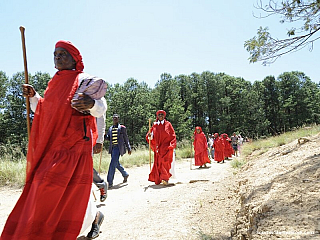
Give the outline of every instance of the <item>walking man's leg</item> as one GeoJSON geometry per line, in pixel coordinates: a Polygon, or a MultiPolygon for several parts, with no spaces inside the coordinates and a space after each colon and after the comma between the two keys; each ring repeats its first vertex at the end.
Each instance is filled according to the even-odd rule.
{"type": "Polygon", "coordinates": [[[100,200],[101,202],[105,201],[107,197],[107,193],[108,185],[101,177],[95,169],[93,167],[93,181],[95,185],[99,188],[100,192],[100,200]]]}
{"type": "Polygon", "coordinates": [[[112,148],[111,158],[111,162],[110,163],[107,177],[107,181],[109,185],[109,187],[111,187],[113,186],[113,182],[115,171],[116,168],[119,162],[120,153],[119,150],[118,146],[116,146],[112,148]]]}

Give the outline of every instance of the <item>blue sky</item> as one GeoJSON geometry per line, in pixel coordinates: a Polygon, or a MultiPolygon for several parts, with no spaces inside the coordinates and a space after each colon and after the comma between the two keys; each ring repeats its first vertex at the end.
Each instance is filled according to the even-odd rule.
{"type": "Polygon", "coordinates": [[[0,0],[0,18],[2,35],[0,39],[0,70],[4,71],[10,77],[15,73],[23,70],[23,65],[21,41],[19,26],[23,25],[26,29],[25,35],[26,39],[28,66],[29,73],[34,74],[39,71],[48,72],[51,76],[55,73],[53,58],[54,45],[59,39],[68,40],[74,43],[82,54],[86,72],[106,79],[110,84],[121,83],[132,77],[153,87],[163,72],[169,73],[173,76],[210,71],[215,73],[224,72],[232,76],[241,77],[252,82],[256,80],[260,81],[269,75],[277,76],[285,71],[302,71],[314,81],[318,83],[320,79],[320,68],[316,67],[316,56],[320,55],[320,42],[316,42],[312,53],[306,48],[294,53],[282,57],[269,66],[262,66],[261,63],[250,64],[248,60],[249,54],[244,48],[244,41],[253,37],[260,26],[268,26],[273,36],[280,37],[285,37],[285,32],[288,26],[280,23],[277,17],[262,19],[253,18],[253,12],[260,13],[253,7],[257,0],[226,0],[222,1],[208,0],[74,0],[37,1],[33,0],[14,0],[10,1],[0,0]]]}

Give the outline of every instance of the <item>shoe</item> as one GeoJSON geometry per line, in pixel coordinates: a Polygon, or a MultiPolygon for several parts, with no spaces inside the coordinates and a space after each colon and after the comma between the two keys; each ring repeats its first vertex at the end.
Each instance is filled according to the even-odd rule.
{"type": "Polygon", "coordinates": [[[102,183],[97,184],[99,188],[100,192],[100,201],[103,202],[105,201],[107,197],[108,183],[107,183],[103,181],[102,183]]]}
{"type": "Polygon", "coordinates": [[[130,175],[128,175],[124,177],[123,183],[126,183],[129,176],[130,175]]]}
{"type": "Polygon", "coordinates": [[[96,217],[93,223],[92,222],[92,227],[90,231],[87,235],[88,240],[89,239],[93,239],[98,237],[100,232],[100,227],[104,219],[104,214],[103,216],[102,212],[98,211],[96,215],[96,217]]]}
{"type": "Polygon", "coordinates": [[[108,184],[108,189],[112,189],[113,185],[114,184],[108,184]]]}
{"type": "Polygon", "coordinates": [[[105,188],[98,189],[100,190],[100,201],[103,202],[105,201],[107,197],[107,192],[103,189],[105,188]]]}
{"type": "Polygon", "coordinates": [[[168,181],[164,180],[163,180],[160,182],[164,185],[168,185],[168,181]]]}

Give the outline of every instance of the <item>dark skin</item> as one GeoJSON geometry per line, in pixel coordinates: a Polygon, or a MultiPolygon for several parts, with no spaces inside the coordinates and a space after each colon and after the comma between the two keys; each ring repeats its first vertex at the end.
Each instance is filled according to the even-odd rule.
{"type": "MultiPolygon", "coordinates": [[[[163,113],[159,113],[157,116],[157,117],[159,120],[160,121],[164,120],[164,118],[165,118],[163,113]]],[[[148,137],[150,138],[151,137],[151,133],[148,133],[148,137]]]]}
{"type": "MultiPolygon", "coordinates": [[[[56,48],[54,52],[54,60],[55,68],[59,70],[59,71],[66,70],[72,70],[76,68],[76,63],[69,52],[66,49],[62,48],[56,48]]],[[[71,104],[73,108],[77,109],[79,111],[86,111],[92,108],[93,107],[95,102],[92,98],[85,94],[79,94],[79,97],[80,96],[78,100],[73,100],[71,104]]],[[[34,97],[34,96],[36,92],[32,85],[27,84],[23,84],[22,86],[23,90],[23,96],[26,97],[34,97]]]]}
{"type": "MultiPolygon", "coordinates": [[[[113,125],[116,126],[119,124],[119,118],[117,117],[113,117],[113,125]]],[[[128,151],[128,154],[131,155],[131,151],[128,151]]]]}
{"type": "MultiPolygon", "coordinates": [[[[55,68],[59,70],[57,71],[68,70],[72,70],[76,68],[76,62],[71,55],[66,49],[59,47],[60,48],[55,48],[54,55],[54,60],[55,68]]],[[[71,104],[73,108],[74,108],[81,112],[82,111],[87,111],[93,107],[94,106],[95,102],[91,97],[85,94],[80,93],[79,95],[79,99],[77,100],[72,100],[71,104]]],[[[27,84],[23,84],[22,87],[23,96],[26,97],[33,97],[37,93],[36,92],[32,85],[27,84]]],[[[101,152],[102,148],[102,144],[96,144],[101,146],[94,146],[97,148],[96,153],[97,153],[101,152]]]]}
{"type": "Polygon", "coordinates": [[[101,152],[102,150],[102,143],[96,143],[96,144],[93,148],[93,153],[96,154],[101,152]]]}

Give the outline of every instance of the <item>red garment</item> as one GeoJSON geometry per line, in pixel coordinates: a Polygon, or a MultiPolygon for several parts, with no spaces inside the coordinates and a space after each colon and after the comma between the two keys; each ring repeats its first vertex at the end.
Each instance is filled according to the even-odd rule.
{"type": "MultiPolygon", "coordinates": [[[[153,132],[153,138],[151,141],[151,147],[154,152],[154,163],[150,174],[149,175],[149,181],[155,182],[155,184],[160,184],[162,180],[168,181],[171,176],[170,172],[171,165],[173,158],[173,150],[176,146],[176,136],[173,127],[169,121],[164,120],[163,124],[155,122],[150,131],[153,132]]],[[[146,138],[147,142],[149,142],[147,133],[146,138]]]]}
{"type": "Polygon", "coordinates": [[[193,142],[195,154],[195,166],[201,166],[207,163],[211,163],[210,162],[208,155],[208,151],[207,140],[205,135],[202,131],[201,127],[199,127],[195,128],[200,130],[200,133],[197,133],[195,129],[194,138],[194,142],[193,142]]]}
{"type": "Polygon", "coordinates": [[[70,102],[78,86],[78,71],[64,70],[56,73],[49,83],[43,98],[38,103],[34,118],[28,147],[26,183],[22,193],[14,208],[8,218],[0,239],[5,240],[75,240],[79,234],[89,198],[92,181],[92,148],[97,137],[94,117],[81,114],[71,107],[70,102]],[[90,138],[87,142],[84,138],[84,124],[86,128],[86,135],[90,138]]]}
{"type": "Polygon", "coordinates": [[[220,139],[222,138],[218,136],[218,137],[214,139],[214,145],[213,143],[214,151],[214,160],[218,162],[219,162],[223,161],[225,157],[224,154],[224,144],[223,139],[220,139]]]}
{"type": "Polygon", "coordinates": [[[232,157],[232,155],[234,152],[234,151],[231,145],[231,140],[226,133],[222,134],[221,135],[224,142],[225,147],[224,149],[224,153],[225,157],[232,157]]]}

